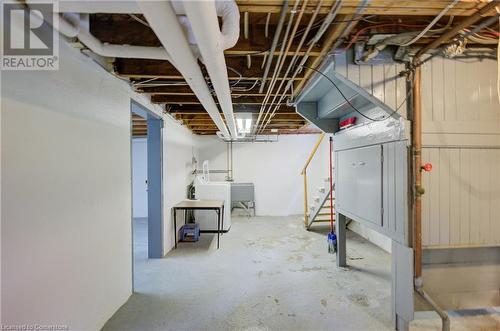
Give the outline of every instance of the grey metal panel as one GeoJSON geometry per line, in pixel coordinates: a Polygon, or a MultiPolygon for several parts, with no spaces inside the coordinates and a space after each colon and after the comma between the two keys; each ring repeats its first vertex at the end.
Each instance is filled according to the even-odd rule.
{"type": "MultiPolygon", "coordinates": [[[[296,99],[297,111],[301,114],[305,109],[299,106],[304,103],[316,103],[316,116],[308,119],[318,126],[319,126],[324,119],[339,119],[344,117],[354,111],[360,112],[368,117],[362,120],[378,119],[386,117],[390,114],[396,119],[400,118],[400,114],[394,113],[392,109],[370,94],[361,87],[334,71],[334,63],[330,62],[321,69],[322,74],[316,73],[313,80],[296,99]]],[[[335,132],[339,129],[335,127],[334,131],[328,132],[335,132]]]]}
{"type": "Polygon", "coordinates": [[[335,134],[333,138],[334,142],[333,147],[335,151],[348,149],[370,145],[372,145],[394,141],[405,140],[409,141],[410,128],[410,123],[402,119],[389,118],[389,119],[382,121],[369,123],[341,131],[335,134]]]}
{"type": "Polygon", "coordinates": [[[363,221],[372,223],[378,226],[382,226],[382,150],[380,145],[372,146],[343,151],[337,153],[337,167],[336,200],[336,208],[341,213],[348,213],[363,221]]]}
{"type": "Polygon", "coordinates": [[[337,249],[337,255],[336,262],[338,267],[346,267],[347,265],[346,239],[346,233],[347,229],[346,224],[347,221],[345,216],[337,212],[336,213],[336,219],[337,249]]]}
{"type": "Polygon", "coordinates": [[[393,303],[392,310],[395,317],[397,316],[406,321],[410,321],[414,319],[414,296],[413,273],[413,250],[393,240],[391,252],[392,258],[392,295],[393,303]]]}
{"type": "Polygon", "coordinates": [[[409,245],[408,222],[408,208],[407,204],[408,198],[408,150],[405,141],[399,141],[384,144],[382,145],[383,151],[383,203],[384,207],[383,220],[383,227],[385,232],[392,238],[405,245],[409,245]]]}
{"type": "Polygon", "coordinates": [[[297,113],[309,121],[316,124],[322,131],[327,132],[334,132],[338,130],[338,123],[339,123],[338,119],[323,119],[318,122],[317,110],[317,106],[316,102],[302,102],[296,106],[297,113]]]}
{"type": "Polygon", "coordinates": [[[242,202],[255,201],[254,192],[254,184],[252,183],[231,183],[231,201],[236,202],[242,202]]]}
{"type": "Polygon", "coordinates": [[[423,256],[423,265],[442,264],[464,264],[468,263],[483,264],[500,264],[500,247],[465,247],[461,248],[446,248],[424,249],[423,256]]]}
{"type": "Polygon", "coordinates": [[[148,258],[163,258],[163,221],[162,170],[162,131],[163,121],[148,115],[147,124],[148,133],[147,139],[148,161],[147,159],[148,172],[148,258]]]}
{"type": "Polygon", "coordinates": [[[337,166],[335,170],[336,182],[336,209],[341,213],[406,246],[410,246],[411,239],[409,222],[408,195],[408,152],[407,141],[399,141],[345,150],[336,151],[335,154],[337,166]],[[364,165],[359,165],[361,161],[364,165]]]}

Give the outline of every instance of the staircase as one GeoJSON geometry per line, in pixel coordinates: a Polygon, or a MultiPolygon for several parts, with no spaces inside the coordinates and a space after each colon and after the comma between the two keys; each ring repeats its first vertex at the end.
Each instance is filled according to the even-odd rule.
{"type": "MultiPolygon", "coordinates": [[[[324,179],[325,185],[317,189],[317,195],[313,197],[313,204],[309,208],[307,222],[305,226],[308,231],[313,223],[321,223],[330,222],[330,191],[329,179],[328,177],[324,179]]],[[[333,209],[335,206],[335,197],[333,197],[333,209]]]]}
{"type": "Polygon", "coordinates": [[[329,177],[324,178],[324,183],[317,190],[312,200],[312,203],[309,207],[308,194],[308,188],[307,169],[318,149],[324,137],[323,132],[318,138],[301,172],[304,180],[304,225],[307,230],[315,223],[319,223],[330,222],[330,196],[331,190],[329,177]]]}

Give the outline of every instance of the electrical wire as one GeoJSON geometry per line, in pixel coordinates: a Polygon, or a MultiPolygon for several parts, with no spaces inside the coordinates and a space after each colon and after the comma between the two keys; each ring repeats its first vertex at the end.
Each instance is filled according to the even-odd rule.
{"type": "MultiPolygon", "coordinates": [[[[366,115],[354,106],[335,83],[335,82],[326,75],[317,69],[302,65],[302,67],[312,70],[323,76],[325,78],[334,86],[346,102],[353,110],[366,119],[371,121],[378,122],[384,121],[393,116],[397,113],[400,109],[408,100],[412,94],[412,88],[414,83],[413,80],[408,92],[405,98],[398,107],[394,110],[387,116],[383,118],[377,118],[379,119],[372,118],[366,115]]],[[[333,108],[329,110],[336,109],[333,108]]]]}
{"type": "MultiPolygon", "coordinates": [[[[379,15],[373,14],[373,15],[369,15],[361,17],[359,15],[358,17],[354,19],[346,20],[335,21],[330,24],[331,25],[336,25],[338,24],[352,22],[365,21],[369,23],[378,23],[376,22],[367,20],[370,18],[378,16],[379,15]]],[[[224,56],[229,57],[237,57],[249,55],[258,55],[262,54],[267,53],[271,50],[267,49],[265,50],[252,52],[240,54],[229,54],[224,56]]],[[[313,29],[320,26],[322,23],[324,19],[322,19],[313,25],[311,29],[313,29]]],[[[294,39],[300,36],[301,36],[305,29],[303,29],[298,31],[294,37],[294,39]]],[[[281,42],[276,45],[278,46],[276,47],[281,46],[281,42]]]]}
{"type": "Polygon", "coordinates": [[[418,28],[425,27],[425,25],[401,24],[403,23],[380,23],[382,24],[371,25],[363,28],[357,31],[356,33],[345,48],[341,51],[343,52],[347,51],[358,39],[361,34],[366,31],[370,29],[384,27],[394,26],[398,26],[412,28],[418,28]]]}
{"type": "Polygon", "coordinates": [[[430,24],[426,27],[416,36],[411,40],[405,43],[399,45],[405,47],[411,45],[420,39],[438,22],[441,18],[445,14],[459,2],[459,0],[454,0],[447,6],[432,20],[430,24]]]}
{"type": "Polygon", "coordinates": [[[231,89],[232,91],[245,92],[251,91],[252,89],[256,87],[256,86],[259,82],[259,80],[255,80],[252,86],[248,88],[240,88],[234,87],[231,89]]]}

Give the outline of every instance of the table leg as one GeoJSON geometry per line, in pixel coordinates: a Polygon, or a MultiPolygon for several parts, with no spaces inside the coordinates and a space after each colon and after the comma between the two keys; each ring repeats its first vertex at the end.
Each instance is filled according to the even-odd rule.
{"type": "Polygon", "coordinates": [[[177,212],[176,214],[177,209],[175,208],[174,207],[173,213],[174,213],[173,217],[174,223],[174,246],[176,250],[177,247],[177,233],[176,220],[176,216],[177,212]]]}
{"type": "Polygon", "coordinates": [[[222,219],[221,224],[221,229],[222,233],[221,235],[225,234],[224,233],[224,216],[225,212],[224,208],[225,208],[223,204],[222,208],[222,212],[221,219],[222,219]]]}
{"type": "Polygon", "coordinates": [[[221,211],[219,208],[217,211],[218,219],[218,223],[217,240],[217,249],[219,249],[220,243],[220,231],[221,215],[221,211]]]}

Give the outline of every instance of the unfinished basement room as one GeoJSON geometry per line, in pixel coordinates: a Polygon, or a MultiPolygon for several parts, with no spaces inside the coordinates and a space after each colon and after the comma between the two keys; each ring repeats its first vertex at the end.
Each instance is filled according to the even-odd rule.
{"type": "Polygon", "coordinates": [[[500,331],[500,15],[499,0],[0,0],[0,105],[0,330],[110,331],[500,331]]]}

